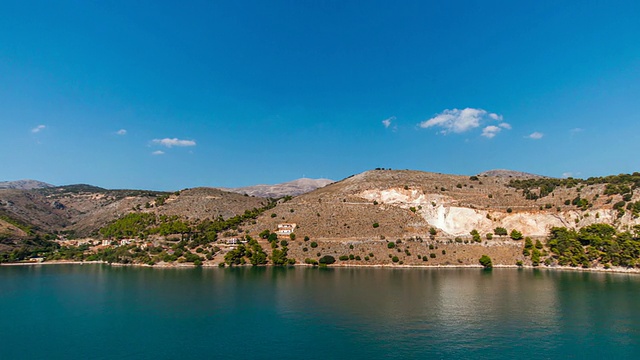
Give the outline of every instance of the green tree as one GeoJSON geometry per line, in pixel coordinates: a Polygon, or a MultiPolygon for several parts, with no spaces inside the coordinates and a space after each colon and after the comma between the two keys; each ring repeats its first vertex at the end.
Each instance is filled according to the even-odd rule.
{"type": "Polygon", "coordinates": [[[486,255],[482,255],[479,260],[479,262],[485,269],[489,269],[492,268],[492,261],[490,257],[486,255]]]}
{"type": "Polygon", "coordinates": [[[515,229],[513,229],[510,234],[511,239],[516,240],[521,240],[523,237],[522,233],[518,231],[515,229]]]}

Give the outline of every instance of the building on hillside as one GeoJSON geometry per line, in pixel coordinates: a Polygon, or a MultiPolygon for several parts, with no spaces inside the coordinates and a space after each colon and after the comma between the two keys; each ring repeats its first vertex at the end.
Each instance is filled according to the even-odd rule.
{"type": "Polygon", "coordinates": [[[278,224],[276,234],[280,237],[289,237],[294,231],[297,225],[294,223],[281,223],[283,224],[278,224]]]}

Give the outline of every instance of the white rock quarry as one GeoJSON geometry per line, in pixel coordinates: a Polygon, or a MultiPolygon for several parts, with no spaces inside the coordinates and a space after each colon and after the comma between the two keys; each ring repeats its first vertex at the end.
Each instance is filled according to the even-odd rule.
{"type": "Polygon", "coordinates": [[[613,224],[622,229],[640,223],[639,219],[633,219],[627,214],[616,223],[616,211],[612,210],[602,209],[586,212],[573,211],[557,212],[536,212],[532,211],[509,213],[499,210],[482,210],[458,206],[455,200],[447,196],[436,194],[425,194],[418,190],[412,189],[393,188],[382,190],[365,190],[358,195],[367,200],[408,209],[412,207],[432,226],[449,235],[456,236],[468,236],[471,230],[476,229],[482,234],[493,232],[496,227],[503,227],[510,231],[515,228],[527,236],[547,236],[551,227],[581,227],[596,223],[606,223],[613,224]]]}

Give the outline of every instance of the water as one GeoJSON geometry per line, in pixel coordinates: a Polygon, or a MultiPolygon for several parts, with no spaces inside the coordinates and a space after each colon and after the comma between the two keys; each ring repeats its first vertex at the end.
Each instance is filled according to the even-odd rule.
{"type": "Polygon", "coordinates": [[[338,358],[365,359],[424,359],[599,358],[637,358],[640,350],[640,275],[498,269],[488,272],[477,269],[315,269],[308,268],[155,269],[98,265],[51,265],[45,266],[0,267],[0,359],[118,359],[233,358],[267,359],[282,358],[329,359],[338,358]]]}

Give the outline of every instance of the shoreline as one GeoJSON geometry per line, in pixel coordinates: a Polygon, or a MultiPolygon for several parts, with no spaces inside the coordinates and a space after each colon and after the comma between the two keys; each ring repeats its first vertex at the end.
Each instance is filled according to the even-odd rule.
{"type": "MultiPolygon", "coordinates": [[[[158,264],[154,265],[140,264],[130,264],[110,263],[103,261],[47,261],[43,262],[2,263],[0,263],[0,267],[5,266],[26,266],[49,265],[73,265],[96,264],[104,264],[117,267],[142,267],[163,269],[176,268],[196,268],[197,266],[190,264],[158,264]]],[[[496,269],[526,269],[572,271],[603,273],[611,273],[640,274],[640,269],[619,268],[621,267],[607,269],[603,268],[588,268],[564,266],[553,266],[555,267],[541,266],[536,267],[529,265],[520,266],[516,265],[497,264],[492,267],[496,269]]],[[[333,264],[327,268],[366,268],[401,269],[467,269],[472,268],[481,269],[484,267],[479,264],[457,265],[383,265],[333,264]]],[[[203,264],[201,268],[221,268],[216,264],[203,264]]],[[[308,264],[301,263],[293,265],[295,267],[318,267],[308,264]]],[[[236,265],[235,267],[251,267],[251,265],[236,265]]],[[[275,267],[272,265],[263,265],[263,267],[275,267]]],[[[223,268],[228,268],[228,265],[223,268]]]]}

